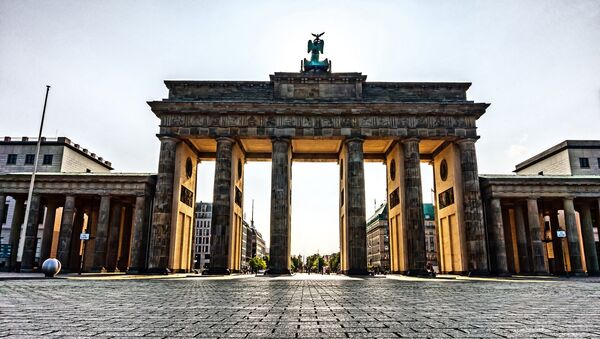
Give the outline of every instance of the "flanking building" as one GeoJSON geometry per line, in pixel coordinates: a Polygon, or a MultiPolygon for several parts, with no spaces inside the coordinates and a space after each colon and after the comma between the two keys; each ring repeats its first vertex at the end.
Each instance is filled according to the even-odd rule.
{"type": "Polygon", "coordinates": [[[30,270],[40,266],[46,258],[55,257],[60,260],[64,271],[138,271],[145,267],[150,234],[149,221],[156,180],[155,174],[111,173],[111,163],[66,138],[42,139],[35,187],[31,202],[29,220],[24,220],[27,199],[37,140],[27,138],[13,139],[6,136],[0,144],[0,215],[2,219],[2,258],[0,264],[4,269],[21,269],[30,270]],[[87,234],[90,240],[83,240],[81,234],[87,234]]]}
{"type": "MultiPolygon", "coordinates": [[[[491,265],[493,273],[502,274],[553,274],[596,275],[600,273],[598,266],[598,228],[600,224],[600,141],[590,140],[567,140],[516,165],[515,175],[481,175],[480,180],[486,212],[491,265]]],[[[450,259],[446,256],[442,261],[450,263],[450,259]]],[[[446,269],[452,266],[447,264],[446,269]]]]}

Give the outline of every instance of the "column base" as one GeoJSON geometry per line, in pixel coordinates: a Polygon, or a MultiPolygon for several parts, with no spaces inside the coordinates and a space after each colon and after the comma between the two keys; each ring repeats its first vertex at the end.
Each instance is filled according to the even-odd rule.
{"type": "Polygon", "coordinates": [[[265,271],[265,275],[291,275],[291,270],[289,269],[280,269],[270,268],[265,271]]]}
{"type": "Polygon", "coordinates": [[[361,276],[368,275],[370,274],[368,270],[366,269],[348,269],[350,270],[342,271],[341,272],[342,274],[352,276],[352,275],[361,276]]]}
{"type": "Polygon", "coordinates": [[[589,275],[586,272],[582,271],[577,271],[575,272],[568,272],[567,274],[568,276],[579,277],[586,277],[589,275]]]}
{"type": "Polygon", "coordinates": [[[171,273],[170,269],[165,267],[158,267],[156,268],[150,268],[145,272],[148,274],[161,274],[166,275],[171,273]]]}
{"type": "Polygon", "coordinates": [[[229,275],[232,273],[231,272],[228,268],[218,267],[212,267],[207,270],[203,271],[202,275],[229,275]]]}
{"type": "Polygon", "coordinates": [[[430,276],[429,271],[428,273],[426,269],[414,269],[406,271],[405,275],[409,276],[420,277],[430,276]]]}

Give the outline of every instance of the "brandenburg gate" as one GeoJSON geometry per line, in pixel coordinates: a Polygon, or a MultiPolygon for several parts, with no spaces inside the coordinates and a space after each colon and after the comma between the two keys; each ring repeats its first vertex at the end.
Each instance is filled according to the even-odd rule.
{"type": "Polygon", "coordinates": [[[394,273],[421,274],[426,265],[420,162],[433,164],[437,213],[441,250],[452,260],[444,266],[454,273],[489,273],[484,221],[478,176],[475,143],[477,139],[476,122],[489,105],[468,100],[466,94],[471,83],[367,82],[367,76],[360,73],[332,73],[329,60],[319,61],[319,53],[323,53],[323,41],[318,34],[309,44],[310,60],[304,60],[299,73],[274,73],[268,81],[164,81],[170,93],[166,99],[149,102],[151,109],[160,120],[160,155],[151,229],[151,240],[148,264],[149,272],[190,271],[197,163],[202,160],[215,160],[210,273],[223,274],[241,271],[241,238],[244,198],[244,164],[248,161],[272,161],[270,229],[270,274],[290,273],[292,165],[294,161],[330,161],[339,163],[339,212],[341,271],[347,274],[363,274],[367,273],[364,161],[384,162],[387,167],[387,190],[389,214],[391,269],[394,273]]]}

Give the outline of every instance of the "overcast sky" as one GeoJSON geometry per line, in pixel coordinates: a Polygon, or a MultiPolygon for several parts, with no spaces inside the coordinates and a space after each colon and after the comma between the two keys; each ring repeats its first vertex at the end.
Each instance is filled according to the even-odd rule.
{"type": "MultiPolygon", "coordinates": [[[[158,155],[158,121],[145,102],[167,97],[164,79],[265,80],[275,71],[297,71],[311,32],[325,32],[325,56],[332,60],[334,72],[355,71],[368,75],[368,81],[466,81],[474,83],[468,93],[470,100],[493,104],[478,122],[480,138],[477,146],[480,173],[511,173],[515,164],[565,139],[600,139],[600,1],[592,1],[340,1],[21,1],[0,1],[0,135],[36,136],[46,83],[52,85],[44,134],[49,137],[66,136],[112,162],[117,171],[156,172],[158,155]]],[[[334,252],[338,249],[337,164],[293,164],[292,253],[334,252]]],[[[250,218],[250,200],[256,199],[255,222],[268,240],[270,163],[247,163],[245,191],[246,212],[250,218]]],[[[376,163],[366,164],[367,214],[385,198],[385,166],[376,163]]],[[[198,199],[211,200],[214,162],[201,164],[198,199]]],[[[431,171],[424,169],[424,200],[430,200],[431,171]]]]}

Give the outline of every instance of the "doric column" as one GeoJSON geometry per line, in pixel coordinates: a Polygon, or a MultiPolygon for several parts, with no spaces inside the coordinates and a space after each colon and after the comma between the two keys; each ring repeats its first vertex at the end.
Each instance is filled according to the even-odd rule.
{"type": "Polygon", "coordinates": [[[109,195],[101,195],[96,233],[94,241],[95,245],[94,260],[92,271],[102,271],[106,269],[106,257],[107,243],[108,231],[110,216],[110,203],[111,199],[109,195]]]}
{"type": "Polygon", "coordinates": [[[119,203],[113,203],[111,206],[111,215],[109,225],[109,229],[107,241],[106,266],[106,270],[110,272],[114,272],[117,268],[118,252],[119,246],[119,242],[121,223],[122,205],[119,203]]]}
{"type": "Polygon", "coordinates": [[[365,195],[364,168],[363,139],[359,138],[352,138],[345,141],[345,147],[347,148],[345,177],[346,179],[345,215],[346,220],[347,269],[346,273],[352,275],[359,275],[367,273],[366,229],[366,214],[365,195]]]}
{"type": "Polygon", "coordinates": [[[497,198],[492,198],[490,205],[491,209],[490,214],[491,228],[490,226],[491,236],[490,243],[494,257],[495,267],[492,268],[497,274],[502,275],[508,274],[508,270],[506,248],[502,215],[501,201],[497,198]]]}
{"type": "Polygon", "coordinates": [[[423,209],[420,165],[419,140],[415,138],[403,139],[404,161],[405,204],[406,237],[408,238],[406,242],[408,259],[408,274],[415,274],[417,275],[425,273],[426,259],[425,237],[423,209]]]}
{"type": "Polygon", "coordinates": [[[546,263],[544,246],[542,240],[542,234],[537,199],[535,198],[527,198],[528,219],[532,253],[533,273],[545,275],[549,273],[546,263]]]}
{"type": "Polygon", "coordinates": [[[15,201],[15,206],[14,208],[10,234],[9,238],[9,242],[11,246],[11,256],[10,267],[14,269],[17,261],[17,255],[21,234],[21,228],[23,223],[25,211],[25,207],[24,205],[25,199],[21,197],[13,197],[15,201]]]}
{"type": "Polygon", "coordinates": [[[24,270],[32,270],[35,259],[36,250],[37,246],[37,236],[39,224],[38,222],[39,218],[40,196],[37,194],[32,194],[29,209],[29,214],[25,230],[25,235],[23,251],[21,268],[24,270]]]}
{"type": "Polygon", "coordinates": [[[71,245],[73,233],[73,229],[75,212],[75,196],[70,195],[65,197],[65,202],[63,208],[60,231],[59,234],[59,240],[57,252],[57,258],[65,269],[69,265],[69,261],[71,249],[71,245]]]}
{"type": "Polygon", "coordinates": [[[565,273],[565,269],[563,251],[563,238],[559,238],[557,235],[557,231],[559,230],[560,226],[559,227],[558,211],[554,209],[550,211],[550,220],[552,236],[552,242],[554,257],[554,270],[553,274],[561,275],[565,273]]]}
{"type": "Polygon", "coordinates": [[[149,272],[166,273],[168,269],[169,260],[170,240],[173,198],[174,178],[176,151],[178,140],[175,138],[167,136],[160,136],[161,143],[155,195],[153,211],[148,264],[149,272]]]}
{"type": "Polygon", "coordinates": [[[464,139],[457,141],[460,151],[460,156],[462,180],[464,218],[467,247],[467,254],[468,270],[476,274],[485,274],[489,273],[489,268],[487,258],[486,239],[483,215],[483,210],[479,182],[476,152],[475,143],[475,139],[464,139]]]}
{"type": "Polygon", "coordinates": [[[291,172],[292,168],[291,155],[291,140],[287,138],[274,138],[272,141],[272,169],[271,192],[270,236],[270,255],[269,274],[290,274],[290,255],[291,209],[291,172]]]}
{"type": "Polygon", "coordinates": [[[582,265],[581,251],[580,250],[579,233],[577,228],[573,197],[566,197],[563,201],[565,221],[567,236],[571,269],[571,273],[577,275],[585,275],[582,265]]]}
{"type": "Polygon", "coordinates": [[[48,202],[46,205],[46,214],[44,222],[42,239],[40,255],[40,266],[47,259],[50,257],[52,244],[54,236],[54,230],[56,215],[57,204],[55,200],[48,200],[48,202]]]}
{"type": "Polygon", "coordinates": [[[143,240],[144,220],[145,204],[145,196],[136,196],[132,230],[132,237],[131,250],[130,265],[129,272],[140,272],[143,268],[142,266],[143,240]]]}
{"type": "Polygon", "coordinates": [[[517,236],[517,246],[519,262],[520,271],[523,273],[530,273],[530,262],[528,252],[527,239],[525,222],[523,208],[519,202],[515,207],[516,234],[517,236]]]}
{"type": "Polygon", "coordinates": [[[6,201],[6,195],[4,194],[0,194],[0,229],[2,226],[4,214],[7,213],[5,209],[6,201]]]}
{"type": "Polygon", "coordinates": [[[213,209],[211,223],[211,255],[209,272],[212,274],[229,274],[231,269],[228,265],[228,256],[231,227],[232,199],[231,195],[233,182],[232,181],[232,153],[234,140],[226,137],[219,137],[217,141],[213,197],[213,209]]]}
{"type": "Polygon", "coordinates": [[[595,243],[592,219],[591,211],[589,203],[584,203],[582,207],[580,215],[581,219],[581,227],[582,235],[584,246],[584,250],[588,273],[588,274],[593,275],[597,275],[600,273],[599,270],[598,257],[595,243]]]}

